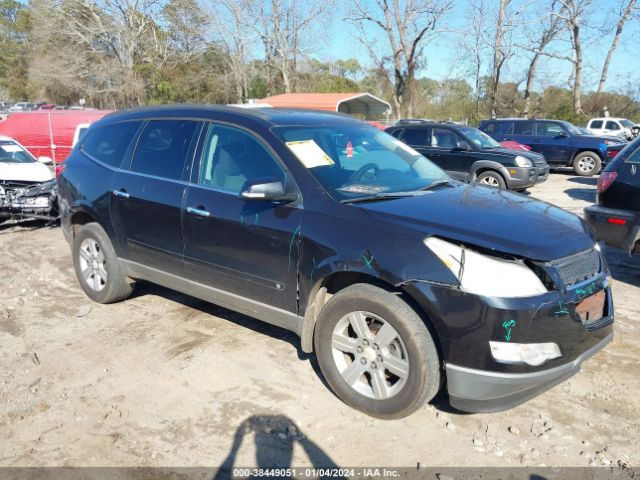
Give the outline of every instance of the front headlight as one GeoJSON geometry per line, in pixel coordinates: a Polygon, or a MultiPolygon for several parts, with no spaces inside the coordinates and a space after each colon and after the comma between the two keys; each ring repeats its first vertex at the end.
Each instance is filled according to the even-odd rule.
{"type": "Polygon", "coordinates": [[[544,294],[547,290],[537,275],[521,261],[512,261],[488,256],[468,248],[434,237],[429,237],[424,240],[424,244],[447,266],[457,278],[463,291],[474,294],[493,297],[510,298],[529,297],[544,294]]]}
{"type": "Polygon", "coordinates": [[[515,163],[520,167],[531,167],[532,165],[531,161],[525,157],[519,155],[515,157],[515,163]]]}

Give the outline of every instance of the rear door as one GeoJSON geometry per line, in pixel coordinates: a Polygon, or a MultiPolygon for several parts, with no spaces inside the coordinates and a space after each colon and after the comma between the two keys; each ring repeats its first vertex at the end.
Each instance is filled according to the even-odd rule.
{"type": "Polygon", "coordinates": [[[119,238],[123,239],[125,256],[127,260],[174,274],[183,275],[182,207],[191,160],[196,146],[196,140],[202,123],[194,120],[174,119],[155,119],[146,123],[138,139],[135,150],[127,169],[118,171],[114,176],[111,194],[111,213],[113,226],[119,238]]]}
{"type": "Polygon", "coordinates": [[[210,287],[250,300],[254,305],[261,304],[295,313],[297,312],[297,281],[298,237],[300,233],[302,209],[298,203],[279,204],[261,201],[248,201],[239,196],[246,181],[269,177],[273,177],[290,185],[292,180],[275,154],[263,141],[246,130],[232,126],[208,123],[203,132],[203,139],[197,153],[194,171],[185,196],[184,230],[185,246],[184,257],[187,278],[210,287]]]}
{"type": "Polygon", "coordinates": [[[524,145],[530,146],[534,151],[538,151],[538,146],[536,140],[536,128],[535,121],[525,120],[520,121],[513,121],[509,128],[505,133],[504,137],[499,140],[500,141],[504,140],[515,141],[524,145]]]}

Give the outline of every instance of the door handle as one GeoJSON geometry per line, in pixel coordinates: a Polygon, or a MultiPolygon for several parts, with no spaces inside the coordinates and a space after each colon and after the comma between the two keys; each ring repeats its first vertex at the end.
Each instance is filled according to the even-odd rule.
{"type": "Polygon", "coordinates": [[[115,196],[126,199],[130,197],[130,196],[126,191],[122,190],[115,190],[112,192],[115,196]]]}
{"type": "Polygon", "coordinates": [[[210,212],[206,210],[201,208],[187,207],[187,213],[198,216],[203,217],[208,217],[210,216],[210,212]]]}

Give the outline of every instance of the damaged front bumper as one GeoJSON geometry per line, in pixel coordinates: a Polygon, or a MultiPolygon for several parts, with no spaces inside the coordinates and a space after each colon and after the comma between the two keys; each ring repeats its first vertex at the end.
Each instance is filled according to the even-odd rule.
{"type": "Polygon", "coordinates": [[[461,410],[472,412],[490,412],[508,409],[524,402],[565,380],[579,371],[581,363],[604,347],[613,337],[614,308],[606,270],[589,280],[560,291],[552,291],[542,295],[526,298],[496,298],[473,295],[451,287],[422,281],[413,281],[405,284],[406,290],[420,305],[429,317],[437,334],[446,372],[447,388],[451,405],[461,410]],[[557,345],[560,353],[537,365],[496,359],[490,344],[557,345]]]}
{"type": "Polygon", "coordinates": [[[57,219],[59,215],[58,208],[58,194],[57,183],[55,178],[45,182],[33,184],[28,184],[17,182],[6,182],[0,183],[0,220],[32,218],[51,220],[57,219]]]}

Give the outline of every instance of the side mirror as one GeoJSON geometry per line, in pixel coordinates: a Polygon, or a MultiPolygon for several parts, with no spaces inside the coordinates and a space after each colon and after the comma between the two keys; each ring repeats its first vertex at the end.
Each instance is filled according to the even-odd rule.
{"type": "Polygon", "coordinates": [[[556,137],[557,138],[567,138],[569,136],[566,132],[562,131],[564,132],[560,132],[556,137]]]}
{"type": "Polygon", "coordinates": [[[456,143],[456,147],[452,150],[463,151],[467,151],[471,149],[468,143],[464,141],[459,141],[456,143]]]}
{"type": "Polygon", "coordinates": [[[50,157],[43,156],[41,156],[37,158],[37,161],[45,165],[50,165],[54,162],[53,161],[50,157]]]}
{"type": "Polygon", "coordinates": [[[244,185],[240,193],[240,197],[246,200],[253,201],[268,201],[266,202],[279,201],[287,202],[293,200],[298,197],[291,195],[286,195],[283,183],[278,179],[274,177],[267,177],[253,180],[248,180],[244,185]]]}

